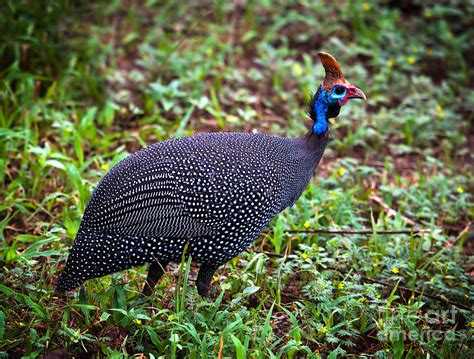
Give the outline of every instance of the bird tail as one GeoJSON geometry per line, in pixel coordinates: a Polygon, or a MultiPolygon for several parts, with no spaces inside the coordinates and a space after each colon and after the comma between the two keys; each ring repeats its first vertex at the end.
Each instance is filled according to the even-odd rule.
{"type": "Polygon", "coordinates": [[[144,244],[145,238],[130,237],[107,233],[81,225],[76,237],[65,267],[59,278],[56,287],[56,292],[63,292],[71,290],[78,287],[86,280],[99,277],[131,267],[141,265],[148,261],[149,254],[148,254],[144,244]]]}
{"type": "Polygon", "coordinates": [[[79,273],[79,259],[73,245],[73,248],[70,253],[67,260],[65,269],[61,273],[57,282],[56,287],[56,292],[60,293],[68,291],[76,288],[80,286],[87,278],[79,273]]]}
{"type": "Polygon", "coordinates": [[[74,289],[80,286],[86,280],[104,275],[113,272],[111,266],[106,264],[104,259],[110,257],[111,250],[114,250],[113,241],[113,237],[95,229],[91,229],[81,225],[74,242],[72,249],[71,249],[64,269],[60,276],[56,286],[56,291],[60,293],[74,289]]]}

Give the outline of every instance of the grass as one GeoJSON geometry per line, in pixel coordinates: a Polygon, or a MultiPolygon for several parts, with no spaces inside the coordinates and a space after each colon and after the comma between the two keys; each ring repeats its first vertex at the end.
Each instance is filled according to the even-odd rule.
{"type": "Polygon", "coordinates": [[[472,357],[473,314],[472,263],[473,176],[472,129],[474,98],[472,89],[473,9],[460,0],[442,1],[429,6],[419,1],[399,6],[372,1],[334,2],[204,2],[196,5],[171,2],[100,1],[88,6],[68,1],[49,1],[47,6],[24,0],[6,2],[0,15],[0,184],[0,357],[38,357],[54,351],[76,357],[124,357],[139,353],[155,357],[335,357],[363,355],[367,357],[472,357]],[[332,127],[332,138],[317,174],[295,206],[279,215],[250,249],[220,269],[213,280],[214,300],[201,300],[194,287],[195,265],[185,260],[170,267],[150,299],[140,296],[146,270],[145,266],[86,282],[82,290],[62,301],[52,291],[75,236],[85,205],[94,187],[111,166],[130,153],[156,141],[208,131],[256,131],[285,136],[299,136],[305,132],[305,103],[322,80],[323,72],[316,55],[321,48],[337,56],[349,80],[364,90],[369,99],[367,106],[357,104],[346,106],[332,127]],[[369,230],[369,235],[311,233],[310,229],[369,230]],[[407,230],[406,234],[389,235],[377,233],[384,230],[407,230]],[[428,229],[429,233],[410,232],[414,228],[428,229]]]}

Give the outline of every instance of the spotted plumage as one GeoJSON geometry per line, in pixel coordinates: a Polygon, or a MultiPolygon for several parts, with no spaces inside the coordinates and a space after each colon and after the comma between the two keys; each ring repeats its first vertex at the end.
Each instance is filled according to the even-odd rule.
{"type": "MultiPolygon", "coordinates": [[[[197,285],[200,295],[207,295],[212,275],[218,267],[236,256],[248,247],[279,212],[294,204],[306,187],[322,156],[328,140],[328,130],[316,134],[314,129],[302,138],[282,138],[259,134],[229,133],[200,134],[153,144],[127,157],[111,169],[93,192],[86,209],[65,269],[57,285],[59,291],[70,290],[82,284],[85,280],[151,262],[145,294],[150,294],[157,280],[161,277],[168,262],[181,260],[184,251],[201,265],[197,285]]],[[[339,104],[335,101],[326,101],[329,108],[324,108],[324,120],[339,113],[339,104]]],[[[324,105],[315,98],[311,117],[315,120],[324,105]]],[[[321,88],[315,96],[321,96],[321,88]]]]}

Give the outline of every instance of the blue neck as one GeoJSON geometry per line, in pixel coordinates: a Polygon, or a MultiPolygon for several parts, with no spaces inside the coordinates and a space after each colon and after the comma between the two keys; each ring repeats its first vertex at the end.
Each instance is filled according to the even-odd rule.
{"type": "Polygon", "coordinates": [[[338,112],[338,109],[330,111],[330,107],[334,107],[337,103],[337,99],[332,98],[331,94],[324,89],[320,86],[317,92],[314,96],[311,102],[310,107],[310,117],[314,120],[314,124],[311,131],[315,134],[320,135],[326,132],[328,128],[328,118],[337,116],[338,112]],[[332,112],[335,112],[336,110],[335,116],[333,116],[332,112]]]}

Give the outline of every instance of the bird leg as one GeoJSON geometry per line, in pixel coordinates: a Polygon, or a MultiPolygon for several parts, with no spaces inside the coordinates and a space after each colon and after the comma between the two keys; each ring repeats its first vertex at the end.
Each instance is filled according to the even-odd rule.
{"type": "Polygon", "coordinates": [[[210,283],[215,272],[218,267],[218,266],[205,263],[204,263],[200,266],[196,282],[198,293],[203,297],[208,297],[209,295],[210,283]]]}
{"type": "Polygon", "coordinates": [[[164,270],[169,262],[163,262],[163,263],[157,260],[156,260],[151,263],[149,267],[148,274],[142,293],[146,296],[150,296],[152,293],[157,282],[162,276],[164,274],[164,270]]]}

